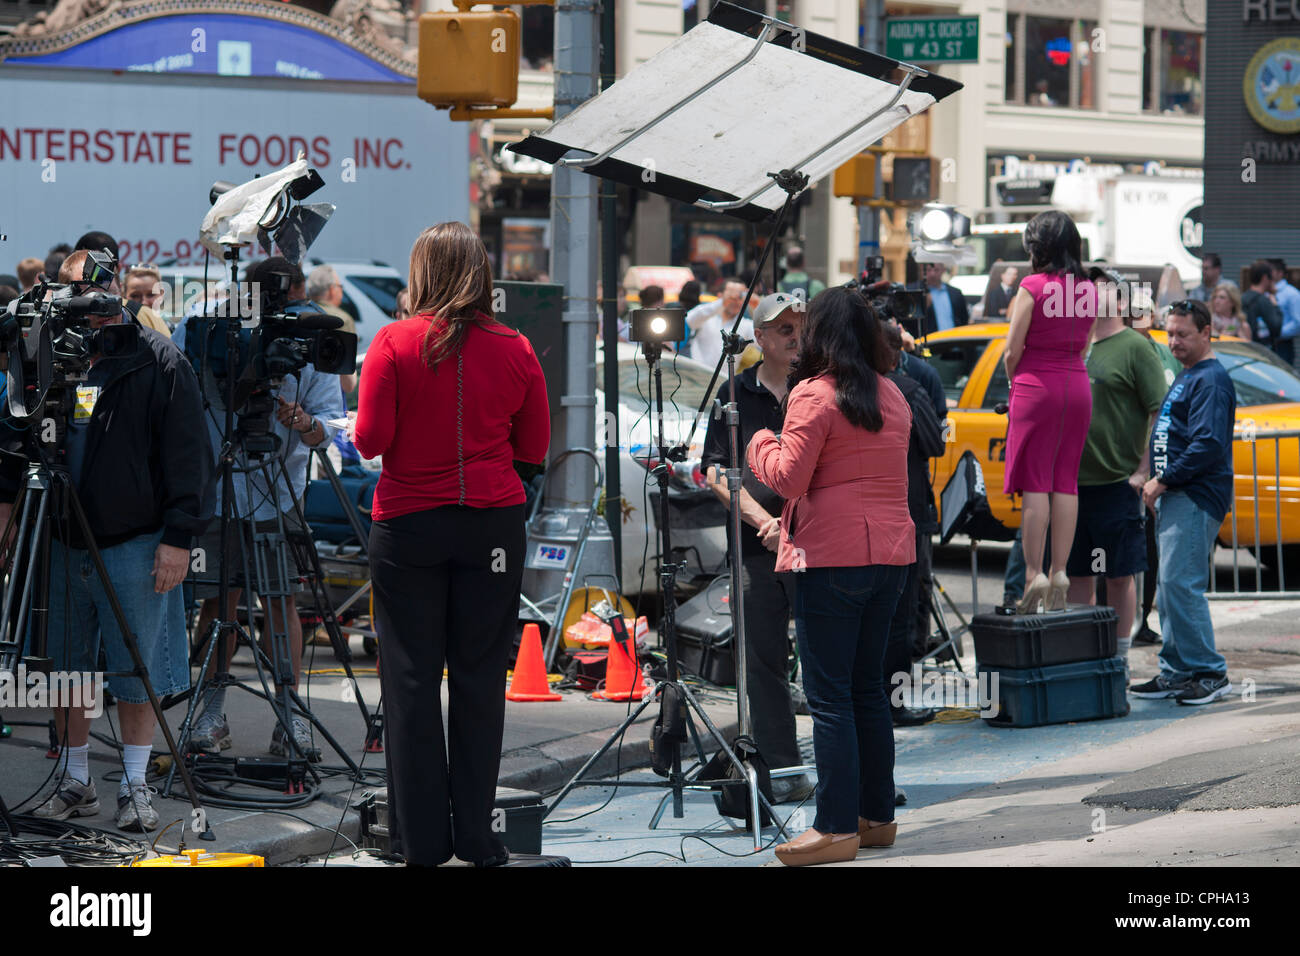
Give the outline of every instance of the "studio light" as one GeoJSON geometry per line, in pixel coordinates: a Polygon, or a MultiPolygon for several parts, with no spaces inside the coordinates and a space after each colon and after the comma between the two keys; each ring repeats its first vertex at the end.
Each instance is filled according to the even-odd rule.
{"type": "Polygon", "coordinates": [[[912,240],[912,256],[918,263],[937,262],[953,265],[973,264],[976,260],[974,248],[957,244],[956,240],[969,236],[971,221],[969,217],[956,211],[952,205],[933,202],[925,205],[909,217],[909,230],[912,240]]]}
{"type": "Polygon", "coordinates": [[[656,343],[675,342],[685,338],[685,312],[680,309],[640,309],[632,312],[629,336],[631,341],[642,343],[656,343]]]}
{"type": "Polygon", "coordinates": [[[304,157],[275,172],[238,185],[220,181],[213,184],[209,196],[212,208],[205,217],[200,229],[200,241],[215,254],[220,255],[223,247],[258,242],[269,256],[277,245],[282,255],[297,264],[337,208],[331,203],[302,204],[302,200],[325,185],[318,172],[309,166],[304,157]]]}

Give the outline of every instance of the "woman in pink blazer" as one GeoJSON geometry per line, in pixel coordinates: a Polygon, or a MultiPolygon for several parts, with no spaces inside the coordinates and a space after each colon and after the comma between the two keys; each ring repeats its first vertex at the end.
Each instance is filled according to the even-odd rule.
{"type": "Polygon", "coordinates": [[[755,434],[746,452],[754,476],[785,498],[776,570],[798,572],[794,613],[805,689],[814,723],[815,757],[818,775],[817,812],[812,829],[776,849],[777,857],[790,866],[853,860],[859,846],[890,846],[894,841],[893,731],[885,684],[884,657],[891,619],[910,564],[915,561],[915,531],[907,509],[907,456],[912,412],[897,387],[885,377],[892,364],[879,321],[863,296],[844,287],[824,291],[812,301],[794,367],[781,435],[764,430],[755,434]]]}

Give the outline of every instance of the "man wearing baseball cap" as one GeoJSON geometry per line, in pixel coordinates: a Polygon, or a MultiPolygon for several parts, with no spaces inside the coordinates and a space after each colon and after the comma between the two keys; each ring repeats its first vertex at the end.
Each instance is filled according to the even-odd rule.
{"type": "MultiPolygon", "coordinates": [[[[787,377],[798,350],[808,302],[787,292],[764,296],[753,314],[755,342],[762,349],[763,360],[736,375],[735,388],[738,413],[742,483],[740,498],[742,533],[741,548],[747,687],[755,742],[770,768],[797,766],[803,764],[796,741],[794,711],[789,685],[788,628],[795,588],[790,574],[775,572],[782,498],[759,481],[746,465],[744,451],[753,435],[761,429],[782,430],[782,404],[787,392],[787,377]]],[[[701,462],[713,489],[725,506],[731,506],[724,473],[729,464],[729,435],[725,421],[710,416],[701,462]]],[[[802,801],[814,791],[815,783],[807,774],[773,779],[773,793],[776,803],[802,801]]],[[[731,399],[727,382],[718,391],[718,401],[726,405],[731,399]]]]}

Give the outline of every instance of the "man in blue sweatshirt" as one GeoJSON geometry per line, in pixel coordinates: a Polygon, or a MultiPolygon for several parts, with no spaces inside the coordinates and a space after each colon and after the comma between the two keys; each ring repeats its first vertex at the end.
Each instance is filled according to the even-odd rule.
{"type": "Polygon", "coordinates": [[[1157,418],[1150,442],[1151,479],[1144,485],[1143,500],[1155,513],[1159,555],[1158,596],[1163,642],[1158,676],[1129,690],[1138,698],[1173,698],[1184,704],[1206,704],[1231,692],[1224,657],[1216,651],[1208,600],[1204,597],[1208,566],[1217,531],[1231,505],[1233,490],[1232,445],[1236,403],[1233,383],[1211,349],[1212,318],[1205,304],[1191,300],[1175,303],[1166,322],[1169,348],[1185,369],[1172,384],[1157,418]]]}

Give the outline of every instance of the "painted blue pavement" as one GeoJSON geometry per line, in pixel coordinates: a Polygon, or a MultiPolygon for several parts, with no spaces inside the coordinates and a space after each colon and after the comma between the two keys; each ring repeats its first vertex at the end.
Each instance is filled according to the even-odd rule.
{"type": "MultiPolygon", "coordinates": [[[[1180,706],[1170,701],[1131,700],[1132,712],[1125,718],[1019,729],[989,727],[983,720],[943,721],[896,730],[896,782],[907,792],[908,804],[898,810],[900,821],[908,811],[948,800],[964,792],[1011,778],[1036,766],[1048,764],[1154,731],[1173,721],[1194,717],[1202,709],[1180,706]]],[[[635,866],[682,865],[682,854],[689,864],[754,866],[773,862],[774,829],[765,830],[765,850],[753,855],[750,835],[719,816],[709,793],[686,793],[684,818],[676,820],[667,811],[656,831],[647,828],[662,792],[622,789],[600,810],[611,791],[591,788],[570,795],[544,827],[544,852],[567,855],[577,864],[631,865],[635,866]]],[[[795,833],[812,824],[813,809],[811,800],[801,809],[787,805],[776,808],[795,833]]],[[[806,758],[811,762],[810,718],[800,717],[797,724],[806,758]]],[[[630,778],[655,779],[647,771],[636,771],[630,778]]]]}

